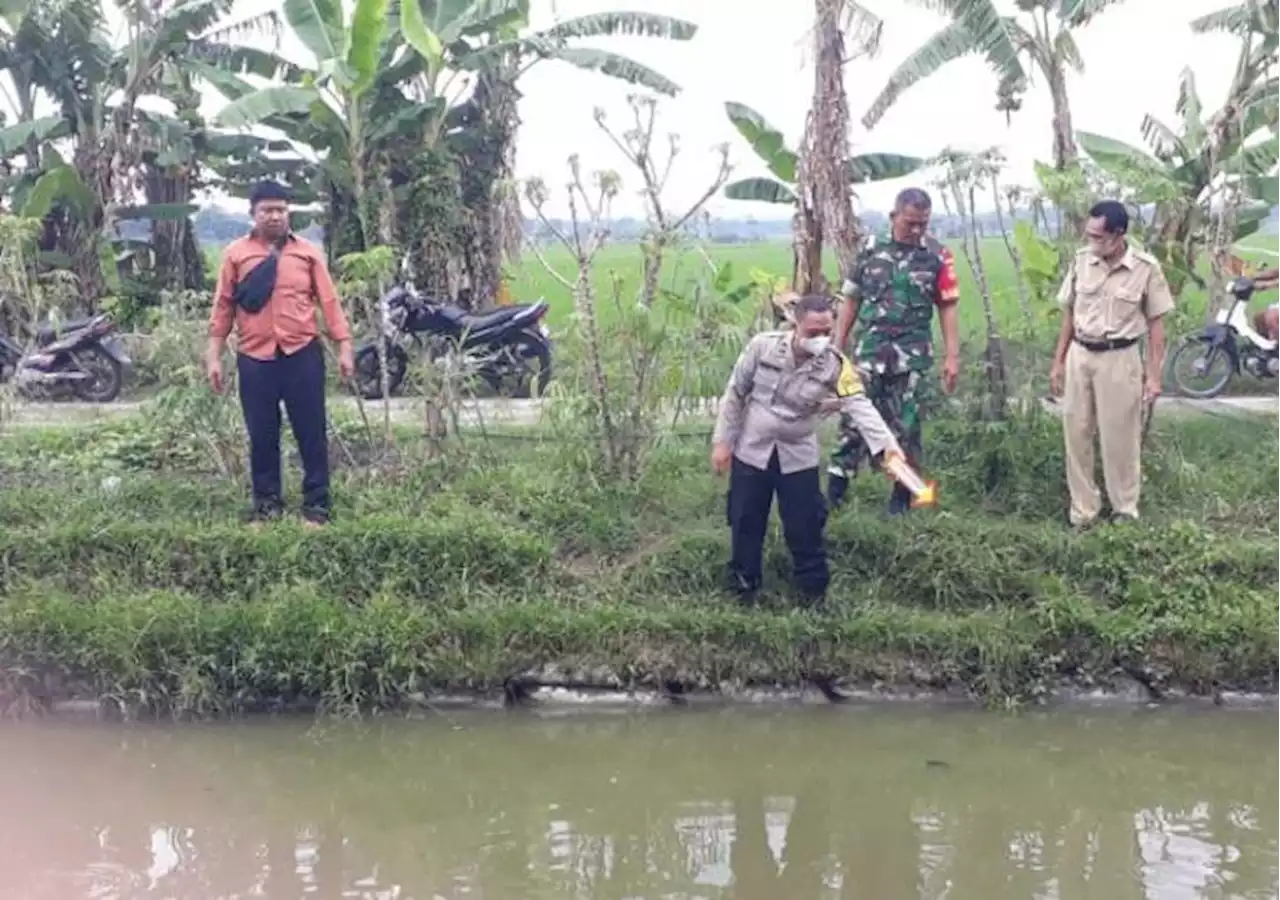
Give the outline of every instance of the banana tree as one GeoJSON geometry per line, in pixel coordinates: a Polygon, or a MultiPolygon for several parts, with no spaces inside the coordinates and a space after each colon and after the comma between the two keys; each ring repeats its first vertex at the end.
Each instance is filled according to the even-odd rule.
{"type": "MultiPolygon", "coordinates": [[[[792,284],[795,290],[804,293],[817,283],[822,265],[822,229],[818,213],[811,198],[799,187],[797,175],[800,160],[798,154],[786,146],[784,135],[753,109],[738,102],[726,102],[725,110],[731,122],[767,167],[773,177],[750,177],[727,184],[723,192],[727,199],[770,203],[791,206],[793,210],[793,227],[796,234],[813,234],[817,239],[797,245],[793,258],[792,284]]],[[[923,158],[891,153],[873,153],[850,156],[844,163],[845,174],[851,185],[892,180],[915,172],[927,163],[923,158]]]]}
{"type": "Polygon", "coordinates": [[[21,0],[8,0],[0,10],[0,72],[8,76],[13,89],[4,91],[3,98],[10,108],[0,112],[0,162],[8,175],[13,172],[13,159],[24,155],[23,171],[29,173],[39,170],[41,159],[40,154],[45,142],[67,136],[66,122],[58,115],[36,117],[36,109],[41,97],[36,68],[37,59],[49,55],[50,25],[54,17],[50,9],[21,0]],[[10,118],[17,120],[7,125],[10,118]]]}
{"type": "Polygon", "coordinates": [[[1081,146],[1099,167],[1132,189],[1135,203],[1155,203],[1156,212],[1143,240],[1169,270],[1171,283],[1178,290],[1190,279],[1203,286],[1195,268],[1200,252],[1210,243],[1209,226],[1215,213],[1232,194],[1243,200],[1228,238],[1234,242],[1255,233],[1277,202],[1277,158],[1280,153],[1274,118],[1268,121],[1265,114],[1239,116],[1231,103],[1213,115],[1205,115],[1193,73],[1188,69],[1181,74],[1177,112],[1181,120],[1176,130],[1150,114],[1143,119],[1142,132],[1150,151],[1111,138],[1087,132],[1076,133],[1081,146]],[[1216,126],[1226,114],[1250,123],[1223,135],[1216,126]]]}
{"type": "Polygon", "coordinates": [[[1244,36],[1259,35],[1266,45],[1268,36],[1272,38],[1270,52],[1275,52],[1274,38],[1280,18],[1280,9],[1274,0],[1245,0],[1238,3],[1199,17],[1191,22],[1192,32],[1199,33],[1224,32],[1244,36]]]}
{"type": "Polygon", "coordinates": [[[690,40],[697,31],[695,24],[656,14],[608,11],[567,19],[541,31],[528,32],[529,0],[503,0],[483,4],[427,1],[402,17],[402,34],[435,71],[452,66],[476,73],[476,80],[470,103],[469,128],[459,131],[453,148],[460,180],[466,264],[472,294],[483,301],[497,294],[502,262],[517,257],[524,224],[513,192],[507,189],[515,170],[517,80],[533,66],[546,61],[557,61],[609,76],[671,97],[679,92],[679,87],[665,76],[623,55],[598,48],[574,46],[575,40],[619,36],[633,36],[672,40],[690,40]]]}
{"type": "Polygon", "coordinates": [[[102,296],[116,280],[111,238],[120,220],[182,221],[193,209],[188,202],[149,206],[136,204],[135,186],[142,178],[147,153],[165,151],[156,141],[169,130],[155,128],[154,117],[140,108],[139,102],[149,96],[163,96],[175,73],[198,61],[271,77],[280,71],[271,55],[238,45],[246,33],[271,29],[275,15],[261,15],[225,28],[219,25],[233,0],[179,0],[173,3],[131,3],[123,6],[127,28],[126,42],[118,47],[109,40],[100,5],[84,0],[70,0],[42,8],[38,42],[23,45],[20,64],[32,83],[57,106],[60,125],[43,138],[68,137],[72,158],[67,162],[46,143],[39,162],[13,199],[16,207],[45,218],[46,232],[42,249],[66,256],[78,277],[82,293],[90,299],[102,296]]]}
{"type": "MultiPolygon", "coordinates": [[[[255,89],[238,79],[224,77],[218,88],[231,102],[217,120],[228,127],[273,126],[317,158],[322,183],[315,185],[328,204],[327,250],[337,256],[366,247],[366,227],[351,213],[372,188],[395,210],[379,217],[382,221],[413,218],[414,200],[431,180],[429,193],[438,195],[442,178],[458,182],[456,203],[465,209],[452,235],[419,236],[406,227],[396,236],[409,245],[411,258],[421,256],[419,244],[431,244],[430,263],[414,267],[422,274],[457,270],[456,259],[464,256],[474,294],[491,296],[503,247],[510,249],[521,231],[502,202],[501,183],[512,175],[515,119],[515,80],[531,66],[545,60],[558,60],[672,94],[679,89],[662,75],[615,53],[570,45],[571,39],[615,33],[688,39],[696,28],[676,19],[632,13],[601,13],[564,22],[540,32],[522,34],[528,15],[528,0],[417,0],[399,5],[359,3],[348,24],[335,6],[302,0],[287,0],[283,9],[290,26],[318,61],[301,82],[255,89]],[[475,87],[468,100],[450,106],[444,98],[459,75],[475,76],[475,87]],[[443,247],[451,259],[439,259],[443,247]],[[358,188],[356,177],[370,183],[358,188]]],[[[437,287],[456,294],[451,282],[437,287]]]]}
{"type": "MultiPolygon", "coordinates": [[[[821,244],[831,243],[842,271],[855,263],[861,232],[853,209],[850,180],[845,162],[849,155],[850,114],[844,79],[846,64],[850,58],[877,53],[884,21],[854,0],[814,0],[814,23],[810,33],[814,65],[814,88],[804,131],[796,180],[797,194],[806,197],[805,205],[815,209],[817,233],[797,230],[794,237],[799,258],[821,255],[821,244]]],[[[802,216],[795,224],[808,226],[811,222],[802,216]]],[[[806,291],[819,288],[814,282],[803,285],[806,291]]]]}
{"type": "Polygon", "coordinates": [[[293,83],[279,83],[256,88],[240,78],[218,71],[205,74],[230,102],[215,118],[216,125],[241,130],[260,125],[276,129],[292,141],[300,154],[289,160],[295,176],[314,174],[313,184],[288,179],[300,199],[322,198],[327,208],[326,248],[333,259],[376,244],[377,198],[385,165],[397,148],[404,157],[412,155],[414,146],[433,140],[442,124],[446,103],[440,95],[440,87],[421,58],[409,51],[397,37],[399,27],[387,0],[360,0],[346,21],[340,5],[310,0],[286,0],[283,12],[290,29],[315,59],[293,83]],[[308,155],[314,157],[313,166],[300,165],[308,155]]]}
{"type": "Polygon", "coordinates": [[[1017,0],[1020,16],[1001,15],[994,0],[913,0],[916,4],[945,13],[952,21],[933,35],[897,67],[862,119],[864,126],[872,129],[906,90],[942,69],[949,62],[970,55],[982,55],[998,78],[997,108],[1009,114],[1018,109],[1028,82],[1028,68],[1033,67],[1041,72],[1050,91],[1053,113],[1054,166],[1060,170],[1069,166],[1077,157],[1067,86],[1068,71],[1083,72],[1084,64],[1072,32],[1088,24],[1098,13],[1121,0],[1017,0]]]}

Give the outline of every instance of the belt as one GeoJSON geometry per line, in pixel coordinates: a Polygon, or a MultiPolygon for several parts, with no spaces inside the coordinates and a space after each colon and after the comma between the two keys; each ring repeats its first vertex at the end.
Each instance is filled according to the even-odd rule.
{"type": "Polygon", "coordinates": [[[1091,340],[1083,338],[1078,335],[1073,335],[1073,340],[1088,351],[1097,353],[1128,348],[1138,343],[1139,338],[1124,338],[1100,340],[1091,340]]]}

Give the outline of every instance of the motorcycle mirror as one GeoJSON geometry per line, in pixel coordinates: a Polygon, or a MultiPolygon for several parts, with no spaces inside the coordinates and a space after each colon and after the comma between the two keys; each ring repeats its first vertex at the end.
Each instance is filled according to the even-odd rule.
{"type": "Polygon", "coordinates": [[[1240,299],[1247,299],[1253,292],[1255,288],[1254,282],[1250,278],[1244,277],[1240,277],[1233,280],[1230,287],[1230,292],[1236,297],[1240,299]]]}

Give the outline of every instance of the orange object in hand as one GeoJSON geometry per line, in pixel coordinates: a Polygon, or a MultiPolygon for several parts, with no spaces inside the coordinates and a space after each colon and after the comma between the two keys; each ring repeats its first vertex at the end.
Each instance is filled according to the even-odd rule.
{"type": "Polygon", "coordinates": [[[891,478],[904,486],[913,496],[911,508],[936,506],[937,502],[937,483],[933,481],[925,481],[907,462],[903,454],[891,452],[884,455],[883,469],[891,478]]]}

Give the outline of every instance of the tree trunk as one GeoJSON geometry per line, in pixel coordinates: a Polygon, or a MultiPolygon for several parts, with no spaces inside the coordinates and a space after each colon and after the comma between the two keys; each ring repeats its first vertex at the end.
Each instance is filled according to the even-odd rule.
{"type": "MultiPolygon", "coordinates": [[[[1078,150],[1075,142],[1069,98],[1066,85],[1065,74],[1060,67],[1049,75],[1049,83],[1053,113],[1052,121],[1054,165],[1059,172],[1077,164],[1078,150]]],[[[1074,209],[1067,212],[1066,223],[1073,239],[1083,234],[1084,221],[1074,209]]]]}
{"type": "Polygon", "coordinates": [[[809,196],[809,191],[798,190],[799,202],[793,218],[793,290],[802,295],[820,291],[825,281],[821,270],[822,262],[823,239],[821,222],[809,196]]]}
{"type": "Polygon", "coordinates": [[[815,147],[817,137],[816,117],[812,109],[808,116],[797,163],[795,188],[797,208],[793,218],[793,289],[800,295],[822,292],[826,286],[822,271],[824,240],[824,224],[814,169],[817,153],[815,147]]]}
{"type": "Polygon", "coordinates": [[[1078,149],[1075,142],[1071,113],[1064,72],[1057,71],[1050,77],[1049,82],[1053,113],[1052,121],[1054,136],[1053,148],[1055,168],[1062,172],[1078,159],[1078,149]]]}
{"type": "Polygon", "coordinates": [[[847,164],[849,156],[848,136],[850,125],[847,99],[843,81],[845,39],[839,24],[843,0],[815,0],[815,24],[813,32],[815,60],[815,88],[811,112],[812,142],[805,147],[810,156],[807,162],[824,236],[833,242],[841,273],[851,271],[859,248],[858,224],[852,205],[852,194],[847,164]]]}
{"type": "Polygon", "coordinates": [[[493,306],[497,296],[503,263],[518,258],[523,226],[517,197],[510,186],[514,173],[518,119],[516,79],[518,59],[511,54],[500,63],[495,71],[481,75],[473,101],[479,106],[481,120],[476,137],[470,144],[462,160],[464,205],[469,213],[467,269],[473,301],[479,309],[493,306]]]}
{"type": "Polygon", "coordinates": [[[88,184],[92,207],[87,218],[67,216],[66,227],[60,229],[58,249],[70,256],[72,261],[71,270],[76,276],[81,297],[85,299],[87,310],[96,309],[96,301],[108,294],[107,281],[100,252],[103,240],[109,237],[103,233],[106,222],[105,208],[111,195],[111,179],[110,160],[93,139],[81,139],[73,156],[73,165],[88,184]]]}
{"type": "Polygon", "coordinates": [[[458,166],[452,156],[442,144],[422,149],[407,165],[405,173],[408,184],[405,201],[398,206],[398,239],[407,251],[415,286],[427,296],[440,299],[455,298],[458,288],[457,259],[461,257],[466,236],[460,190],[458,166]]]}
{"type": "Polygon", "coordinates": [[[329,260],[335,261],[348,254],[360,252],[366,249],[359,212],[358,199],[335,182],[329,182],[326,192],[326,218],[324,232],[324,249],[329,260]]]}
{"type": "MultiPolygon", "coordinates": [[[[151,239],[154,262],[154,276],[157,287],[166,290],[202,290],[205,286],[204,263],[196,240],[194,224],[189,217],[176,220],[153,220],[151,226],[151,239]]],[[[149,164],[145,173],[146,203],[151,204],[186,204],[192,201],[191,172],[184,166],[174,166],[161,169],[149,164]]]]}

